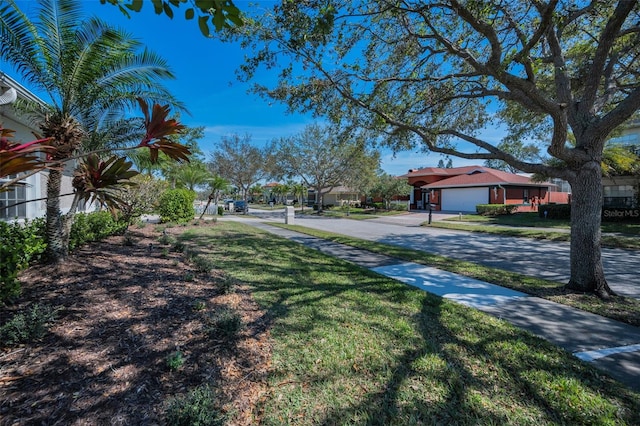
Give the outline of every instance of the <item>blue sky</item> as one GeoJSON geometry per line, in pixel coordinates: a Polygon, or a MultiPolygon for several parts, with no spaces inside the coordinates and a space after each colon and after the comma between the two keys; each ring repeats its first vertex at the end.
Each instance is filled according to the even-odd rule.
{"type": "MultiPolygon", "coordinates": [[[[181,122],[189,126],[204,126],[206,136],[198,142],[205,153],[211,152],[222,136],[231,134],[250,135],[253,143],[260,145],[276,138],[300,133],[306,125],[315,122],[312,117],[299,114],[287,114],[285,105],[270,103],[256,95],[247,93],[249,85],[236,80],[235,71],[241,64],[246,53],[238,45],[222,43],[214,38],[209,39],[202,36],[195,20],[187,21],[179,11],[172,21],[165,15],[155,15],[150,0],[145,0],[141,13],[132,13],[129,20],[116,7],[100,4],[99,0],[84,0],[87,15],[97,14],[105,21],[123,28],[165,59],[176,76],[176,80],[166,82],[167,86],[178,99],[185,103],[191,115],[182,114],[181,122]]],[[[388,173],[395,175],[405,174],[409,168],[436,166],[441,157],[437,154],[429,154],[418,152],[400,152],[394,157],[392,152],[382,151],[382,168],[388,173]]],[[[453,157],[453,166],[460,166],[479,163],[453,157]]],[[[25,10],[37,6],[34,0],[18,1],[25,10]]],[[[241,8],[255,8],[248,1],[236,0],[236,5],[241,8]]],[[[258,78],[269,79],[269,75],[264,74],[258,78]]],[[[262,1],[266,7],[274,2],[262,1]]],[[[19,76],[11,75],[19,81],[19,76]]]]}

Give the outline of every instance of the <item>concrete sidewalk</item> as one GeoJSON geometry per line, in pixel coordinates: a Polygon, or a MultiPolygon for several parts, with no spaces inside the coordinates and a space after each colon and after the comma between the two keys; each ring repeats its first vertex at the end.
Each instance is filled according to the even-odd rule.
{"type": "Polygon", "coordinates": [[[576,309],[495,285],[415,263],[400,261],[394,258],[321,239],[270,225],[258,219],[245,217],[227,218],[240,221],[320,251],[328,255],[343,259],[394,279],[482,311],[505,320],[518,327],[529,331],[561,347],[595,366],[636,391],[640,391],[640,328],[635,327],[576,309]]]}

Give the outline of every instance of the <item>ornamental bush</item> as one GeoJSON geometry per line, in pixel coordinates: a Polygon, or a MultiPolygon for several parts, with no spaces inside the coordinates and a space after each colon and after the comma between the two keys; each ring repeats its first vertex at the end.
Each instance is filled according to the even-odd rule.
{"type": "Polygon", "coordinates": [[[476,205],[476,211],[479,215],[486,216],[491,216],[508,215],[513,213],[518,207],[517,205],[503,204],[482,204],[480,205],[476,205]]]}
{"type": "Polygon", "coordinates": [[[19,295],[21,291],[20,283],[17,278],[19,272],[38,260],[43,253],[46,247],[45,236],[45,220],[41,218],[30,221],[26,219],[24,223],[7,223],[0,220],[0,305],[9,301],[19,295]]]}
{"type": "Polygon", "coordinates": [[[88,213],[79,213],[75,215],[70,234],[69,245],[70,251],[84,244],[95,241],[101,240],[109,236],[124,233],[128,225],[127,221],[121,218],[117,220],[108,210],[88,213]]]}
{"type": "Polygon", "coordinates": [[[162,222],[171,222],[184,223],[194,219],[195,211],[193,204],[196,198],[196,192],[185,189],[171,189],[162,193],[159,200],[158,211],[162,222]]]}

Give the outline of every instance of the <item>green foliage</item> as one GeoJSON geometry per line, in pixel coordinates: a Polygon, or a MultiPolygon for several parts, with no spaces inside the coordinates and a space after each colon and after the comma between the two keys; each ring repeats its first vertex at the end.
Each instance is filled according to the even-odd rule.
{"type": "Polygon", "coordinates": [[[166,411],[166,423],[173,426],[209,426],[224,425],[226,421],[226,417],[222,412],[219,401],[220,398],[215,391],[207,385],[201,385],[196,388],[184,396],[173,399],[170,403],[166,411]]]}
{"type": "MultiPolygon", "coordinates": [[[[166,182],[160,181],[150,176],[144,175],[137,175],[130,180],[136,185],[127,188],[119,194],[119,198],[126,203],[121,207],[120,211],[123,216],[123,220],[130,222],[144,214],[151,213],[155,208],[157,202],[158,194],[162,193],[167,187],[166,182]]],[[[144,227],[144,222],[141,222],[142,227],[144,227]]]]}
{"type": "Polygon", "coordinates": [[[193,219],[195,215],[195,210],[193,204],[196,197],[196,193],[186,189],[171,189],[164,192],[160,197],[158,209],[162,222],[171,222],[184,223],[193,219]]]}
{"type": "Polygon", "coordinates": [[[210,314],[207,320],[207,331],[210,336],[215,339],[221,339],[232,340],[236,338],[243,326],[242,320],[239,314],[234,310],[226,306],[220,306],[210,314]]]}
{"type": "Polygon", "coordinates": [[[224,207],[222,206],[218,206],[217,208],[217,212],[219,216],[222,216],[224,213],[224,207]]]}
{"type": "Polygon", "coordinates": [[[236,280],[232,277],[228,275],[223,275],[217,282],[218,286],[220,290],[223,294],[230,294],[234,292],[237,284],[236,280]]]}
{"type": "Polygon", "coordinates": [[[229,183],[235,186],[239,193],[247,193],[250,187],[271,174],[270,167],[271,153],[268,147],[259,148],[252,143],[250,135],[240,136],[235,134],[228,136],[223,136],[212,154],[209,168],[219,177],[214,177],[209,184],[214,200],[229,183]]]}
{"type": "Polygon", "coordinates": [[[0,220],[0,304],[5,302],[19,295],[21,290],[20,284],[17,278],[18,273],[40,258],[46,247],[44,232],[45,223],[43,219],[36,219],[32,221],[25,220],[24,224],[16,223],[7,223],[0,220]]]}
{"type": "Polygon", "coordinates": [[[171,245],[175,243],[176,241],[175,237],[164,232],[163,233],[158,239],[159,243],[165,245],[171,245]]]}
{"type": "Polygon", "coordinates": [[[632,175],[640,173],[640,158],[629,147],[618,145],[607,145],[603,152],[603,159],[601,164],[603,172],[603,175],[609,176],[632,175]]]}
{"type": "Polygon", "coordinates": [[[73,187],[82,194],[85,202],[96,201],[114,211],[126,206],[126,202],[118,197],[119,194],[134,184],[129,180],[140,173],[131,168],[133,164],[124,157],[120,157],[113,155],[106,160],[101,159],[97,154],[91,153],[80,164],[74,172],[73,187]]]}
{"type": "Polygon", "coordinates": [[[205,309],[206,307],[206,302],[202,300],[197,300],[193,303],[192,308],[195,311],[201,311],[205,309]]]}
{"type": "Polygon", "coordinates": [[[518,207],[517,205],[503,204],[483,204],[481,205],[476,205],[476,212],[481,215],[485,216],[489,216],[508,215],[513,213],[518,207]]]}
{"type": "Polygon", "coordinates": [[[391,210],[391,202],[394,197],[399,196],[408,196],[412,190],[412,186],[408,185],[407,180],[403,178],[401,179],[386,173],[381,173],[374,178],[372,186],[369,191],[370,195],[376,198],[378,197],[382,199],[386,208],[391,210]]]}
{"type": "Polygon", "coordinates": [[[214,268],[214,263],[210,258],[198,255],[191,257],[191,260],[195,268],[196,272],[201,273],[210,273],[214,268]]]}
{"type": "Polygon", "coordinates": [[[379,152],[368,148],[363,135],[355,132],[351,129],[333,126],[312,124],[305,127],[302,132],[291,137],[281,138],[274,145],[274,156],[277,160],[273,165],[273,174],[300,179],[309,187],[319,192],[318,210],[324,210],[324,202],[322,198],[326,190],[319,189],[343,186],[356,189],[364,179],[379,167],[380,161],[379,152]]]}
{"type": "Polygon", "coordinates": [[[177,350],[173,352],[167,356],[166,360],[166,364],[169,369],[173,371],[177,370],[183,366],[185,362],[185,359],[181,351],[177,350]]]}
{"type": "Polygon", "coordinates": [[[544,205],[540,205],[539,208],[538,213],[541,218],[554,219],[564,219],[569,220],[571,217],[571,204],[546,204],[544,205]],[[546,211],[546,216],[544,215],[546,211]]]}
{"type": "Polygon", "coordinates": [[[48,306],[42,306],[38,304],[34,304],[23,312],[17,313],[4,324],[0,328],[0,345],[9,346],[13,346],[22,343],[27,343],[34,340],[42,338],[46,333],[48,325],[55,319],[56,311],[48,306]]]}
{"type": "Polygon", "coordinates": [[[112,235],[123,233],[128,228],[128,223],[121,219],[117,219],[109,212],[103,211],[88,213],[80,213],[75,215],[74,222],[71,229],[69,243],[69,247],[71,250],[89,242],[98,241],[112,235]]]}

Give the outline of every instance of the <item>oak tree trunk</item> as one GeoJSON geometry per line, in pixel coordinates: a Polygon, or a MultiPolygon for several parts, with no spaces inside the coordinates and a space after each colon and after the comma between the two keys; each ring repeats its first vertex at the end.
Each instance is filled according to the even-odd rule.
{"type": "Polygon", "coordinates": [[[615,294],[609,287],[606,281],[602,264],[601,253],[601,216],[603,196],[601,167],[598,162],[592,161],[581,166],[574,181],[570,182],[572,190],[571,209],[570,278],[566,288],[587,293],[594,293],[603,298],[607,298],[615,294]]]}

